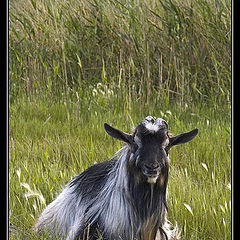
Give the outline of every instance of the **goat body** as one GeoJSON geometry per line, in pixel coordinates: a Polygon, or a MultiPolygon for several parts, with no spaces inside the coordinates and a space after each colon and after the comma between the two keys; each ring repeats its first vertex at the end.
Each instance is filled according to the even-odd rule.
{"type": "Polygon", "coordinates": [[[157,126],[145,127],[149,123],[142,122],[137,126],[133,134],[127,134],[111,127],[105,124],[105,129],[110,135],[127,143],[128,144],[118,151],[111,160],[96,164],[90,167],[85,171],[73,178],[66,186],[62,192],[53,202],[48,205],[39,218],[34,229],[40,233],[46,231],[55,237],[59,236],[62,239],[84,239],[95,240],[99,239],[114,240],[172,240],[179,239],[179,234],[176,227],[174,230],[167,219],[167,188],[169,164],[168,150],[172,146],[189,141],[198,134],[196,130],[169,139],[167,133],[167,124],[158,119],[151,122],[157,126]]]}

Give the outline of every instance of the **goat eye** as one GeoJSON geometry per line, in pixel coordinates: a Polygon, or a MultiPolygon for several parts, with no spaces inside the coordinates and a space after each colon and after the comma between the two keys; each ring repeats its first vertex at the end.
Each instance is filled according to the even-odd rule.
{"type": "Polygon", "coordinates": [[[164,147],[161,147],[161,150],[166,152],[167,154],[168,150],[168,146],[164,147]]]}

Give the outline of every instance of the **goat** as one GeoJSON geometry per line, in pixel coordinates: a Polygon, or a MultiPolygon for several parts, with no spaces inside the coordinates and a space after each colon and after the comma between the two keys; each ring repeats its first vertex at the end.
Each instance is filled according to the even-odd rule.
{"type": "Polygon", "coordinates": [[[172,146],[182,144],[190,141],[199,133],[197,128],[189,132],[178,135],[174,137],[170,137],[166,121],[160,118],[155,119],[149,116],[137,125],[132,134],[126,133],[112,127],[106,123],[104,125],[105,130],[110,136],[126,143],[126,145],[115,154],[112,159],[92,166],[72,179],[57,198],[44,209],[35,226],[35,231],[42,233],[45,231],[55,237],[59,236],[62,239],[84,239],[95,240],[99,239],[116,240],[153,240],[157,239],[172,240],[179,239],[179,233],[176,226],[173,230],[167,218],[168,205],[167,204],[167,188],[169,168],[169,151],[172,146]]]}

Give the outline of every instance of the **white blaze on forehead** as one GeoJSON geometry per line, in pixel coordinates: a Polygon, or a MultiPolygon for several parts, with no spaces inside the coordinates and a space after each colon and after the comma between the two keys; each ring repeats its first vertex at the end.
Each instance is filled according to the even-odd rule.
{"type": "Polygon", "coordinates": [[[158,131],[160,129],[159,126],[153,123],[148,123],[146,124],[145,125],[145,126],[149,131],[153,133],[158,131]]]}
{"type": "Polygon", "coordinates": [[[160,118],[157,119],[153,122],[149,122],[150,118],[151,117],[148,117],[146,118],[147,122],[145,122],[145,127],[152,133],[156,132],[165,125],[164,120],[160,118]]]}

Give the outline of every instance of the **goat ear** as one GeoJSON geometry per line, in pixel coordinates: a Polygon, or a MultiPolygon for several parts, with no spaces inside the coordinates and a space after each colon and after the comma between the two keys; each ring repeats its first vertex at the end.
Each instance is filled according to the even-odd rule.
{"type": "Polygon", "coordinates": [[[189,132],[178,135],[169,139],[170,143],[169,141],[169,144],[171,148],[172,146],[181,144],[186,143],[190,141],[194,138],[195,138],[198,133],[198,128],[195,129],[189,132]]]}
{"type": "Polygon", "coordinates": [[[107,133],[112,137],[125,142],[129,144],[132,144],[133,142],[133,136],[130,134],[128,134],[112,127],[106,123],[104,123],[104,127],[107,133]]]}

